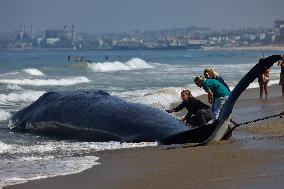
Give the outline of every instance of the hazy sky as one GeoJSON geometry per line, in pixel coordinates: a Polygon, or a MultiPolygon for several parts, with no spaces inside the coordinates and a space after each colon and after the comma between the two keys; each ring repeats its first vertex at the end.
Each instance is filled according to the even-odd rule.
{"type": "Polygon", "coordinates": [[[256,27],[261,26],[268,27],[272,27],[275,19],[284,19],[284,0],[0,0],[0,32],[17,30],[21,25],[34,25],[35,30],[52,29],[59,29],[66,25],[69,29],[73,23],[77,31],[94,32],[116,32],[136,30],[144,31],[149,30],[169,29],[176,27],[185,27],[192,26],[209,27],[213,29],[233,29],[242,26],[249,27],[247,26],[256,27]]]}

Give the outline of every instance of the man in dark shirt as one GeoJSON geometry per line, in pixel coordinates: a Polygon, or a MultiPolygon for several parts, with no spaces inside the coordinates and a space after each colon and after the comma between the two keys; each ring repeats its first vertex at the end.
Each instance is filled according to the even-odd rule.
{"type": "Polygon", "coordinates": [[[186,116],[181,119],[183,121],[187,123],[188,124],[195,126],[202,126],[212,119],[212,114],[210,106],[207,105],[192,96],[190,91],[188,90],[183,90],[181,93],[181,98],[183,101],[178,107],[168,110],[166,110],[168,113],[177,112],[183,109],[184,108],[186,108],[188,112],[186,116]]]}

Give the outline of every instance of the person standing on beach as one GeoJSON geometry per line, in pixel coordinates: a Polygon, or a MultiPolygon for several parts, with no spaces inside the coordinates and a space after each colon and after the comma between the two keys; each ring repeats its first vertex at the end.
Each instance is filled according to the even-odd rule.
{"type": "Polygon", "coordinates": [[[204,89],[207,92],[208,96],[208,102],[213,105],[212,106],[213,114],[214,114],[213,119],[214,121],[218,119],[221,108],[228,98],[230,94],[230,91],[219,81],[215,79],[206,79],[205,81],[205,78],[201,76],[199,76],[194,79],[195,84],[199,87],[204,89]]]}
{"type": "Polygon", "coordinates": [[[279,84],[282,85],[282,97],[284,97],[284,56],[282,56],[282,60],[278,62],[278,65],[281,66],[280,80],[279,84]]]}
{"type": "Polygon", "coordinates": [[[186,122],[186,123],[191,125],[192,126],[202,126],[209,122],[212,118],[212,113],[210,109],[210,106],[207,105],[192,96],[191,91],[187,90],[183,90],[181,93],[181,98],[183,101],[178,107],[168,110],[165,111],[169,113],[176,112],[177,112],[183,109],[184,108],[186,108],[188,112],[186,116],[181,119],[181,121],[186,122]]]}
{"type": "Polygon", "coordinates": [[[260,99],[262,99],[263,94],[263,90],[264,90],[266,97],[266,99],[269,99],[268,92],[268,83],[270,79],[270,69],[268,68],[266,68],[265,71],[258,76],[258,81],[260,89],[260,99]]]}

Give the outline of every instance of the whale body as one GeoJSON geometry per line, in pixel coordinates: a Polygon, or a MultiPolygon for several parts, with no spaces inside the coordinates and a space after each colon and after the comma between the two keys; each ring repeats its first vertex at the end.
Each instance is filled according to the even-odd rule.
{"type": "MultiPolygon", "coordinates": [[[[60,92],[48,92],[44,94],[37,100],[29,106],[16,113],[12,118],[12,129],[20,131],[41,134],[68,139],[76,139],[90,141],[114,141],[131,142],[154,141],[162,141],[178,134],[186,133],[192,129],[188,127],[180,121],[165,112],[149,106],[135,103],[130,103],[124,100],[109,94],[101,90],[97,91],[82,91],[60,92]]],[[[186,141],[180,141],[183,143],[186,141]]]]}
{"type": "Polygon", "coordinates": [[[277,61],[281,60],[281,55],[274,55],[262,60],[249,71],[240,81],[234,89],[221,110],[218,120],[210,124],[195,128],[189,127],[169,114],[163,111],[143,104],[131,103],[117,97],[109,95],[108,93],[101,90],[97,91],[83,91],[57,92],[48,92],[44,94],[32,104],[19,111],[12,117],[9,125],[15,131],[34,133],[67,139],[71,139],[89,141],[110,141],[133,142],[145,142],[158,141],[164,144],[198,143],[196,145],[203,145],[214,140],[221,140],[231,130],[227,123],[236,101],[249,84],[255,80],[259,74],[263,72],[266,67],[271,67],[277,61]]]}

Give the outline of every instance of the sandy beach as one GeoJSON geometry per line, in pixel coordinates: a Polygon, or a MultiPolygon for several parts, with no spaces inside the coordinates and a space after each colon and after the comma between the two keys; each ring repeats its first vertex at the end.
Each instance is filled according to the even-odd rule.
{"type": "MultiPolygon", "coordinates": [[[[5,189],[46,188],[58,188],[62,189],[81,188],[101,188],[105,189],[112,188],[121,189],[130,188],[143,189],[147,188],[151,189],[158,188],[192,188],[196,189],[201,188],[248,188],[252,189],[257,188],[283,188],[284,180],[284,118],[279,117],[242,126],[236,129],[229,140],[213,143],[205,146],[184,148],[180,147],[174,148],[168,146],[148,147],[144,148],[97,152],[95,154],[99,159],[100,164],[92,168],[78,174],[69,175],[31,181],[27,183],[12,186],[4,187],[5,189]]],[[[284,99],[281,95],[281,90],[280,86],[269,87],[270,91],[270,100],[258,100],[258,89],[250,89],[245,91],[238,100],[233,111],[232,118],[237,122],[243,122],[276,114],[284,111],[284,99]]]]}

